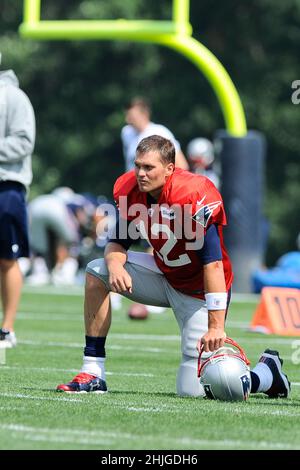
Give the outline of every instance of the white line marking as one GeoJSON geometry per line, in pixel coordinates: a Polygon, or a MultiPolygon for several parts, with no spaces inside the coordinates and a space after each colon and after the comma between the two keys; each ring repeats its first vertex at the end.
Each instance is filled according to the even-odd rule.
{"type": "Polygon", "coordinates": [[[144,334],[125,334],[113,333],[109,336],[116,339],[133,340],[139,340],[146,341],[144,340],[160,341],[164,342],[165,341],[180,341],[180,336],[178,335],[158,335],[148,334],[150,335],[144,334]]]}
{"type": "Polygon", "coordinates": [[[2,410],[6,412],[6,413],[10,413],[12,411],[19,410],[23,410],[27,409],[23,406],[17,407],[19,406],[0,406],[0,410],[2,410]]]}
{"type": "Polygon", "coordinates": [[[56,398],[50,397],[41,397],[23,394],[17,393],[6,393],[0,392],[0,396],[8,398],[17,398],[35,400],[55,401],[75,402],[84,402],[84,400],[77,399],[73,398],[60,397],[56,398]]]}
{"type": "MultiPolygon", "coordinates": [[[[63,313],[51,312],[36,313],[30,312],[18,312],[18,317],[16,318],[20,321],[30,321],[34,320],[39,321],[60,321],[64,322],[66,321],[79,322],[83,322],[83,314],[74,313],[74,311],[70,311],[64,310],[63,313]]],[[[240,329],[245,330],[249,329],[250,322],[234,321],[229,320],[225,323],[227,327],[240,329]]],[[[114,318],[114,323],[122,320],[121,316],[115,315],[114,318]]]]}
{"type": "MultiPolygon", "coordinates": [[[[36,427],[19,424],[7,423],[9,424],[0,424],[0,430],[9,431],[13,433],[22,433],[21,439],[57,442],[71,442],[80,444],[100,445],[107,444],[106,439],[117,440],[128,440],[134,443],[141,440],[141,435],[118,432],[113,432],[100,430],[89,431],[73,429],[45,428],[36,427]]],[[[147,435],[143,434],[142,439],[148,442],[156,442],[159,437],[160,443],[165,443],[169,445],[190,446],[195,448],[208,446],[208,448],[216,447],[225,448],[231,447],[232,448],[240,447],[245,448],[259,448],[268,449],[272,448],[285,449],[294,449],[298,446],[280,442],[254,441],[229,439],[221,440],[192,438],[188,436],[184,436],[177,438],[153,435],[147,435]]]]}
{"type": "Polygon", "coordinates": [[[112,439],[108,439],[103,435],[100,440],[95,438],[99,437],[91,433],[87,434],[83,431],[80,434],[78,431],[53,429],[43,428],[36,428],[28,426],[8,424],[8,425],[2,424],[4,425],[0,425],[0,429],[10,431],[14,434],[15,433],[22,432],[22,439],[33,441],[50,442],[65,443],[69,443],[89,445],[95,445],[112,444],[112,439]]]}
{"type": "MultiPolygon", "coordinates": [[[[55,312],[34,313],[30,312],[18,312],[17,321],[36,321],[59,322],[70,322],[83,323],[83,314],[78,312],[70,311],[64,310],[63,313],[55,312]]],[[[114,323],[118,323],[123,321],[122,316],[114,315],[114,323]]]]}
{"type": "MultiPolygon", "coordinates": [[[[41,341],[23,340],[18,342],[18,344],[31,345],[35,346],[52,347],[78,348],[83,348],[83,343],[73,343],[57,342],[41,341]]],[[[139,352],[139,354],[146,353],[164,353],[171,350],[167,349],[158,348],[144,347],[139,352]]],[[[108,345],[107,348],[109,350],[137,351],[136,346],[128,346],[112,345],[108,345]]]]}
{"type": "Polygon", "coordinates": [[[272,344],[280,344],[291,345],[295,339],[296,338],[275,338],[274,336],[270,337],[269,335],[264,335],[261,337],[257,338],[251,337],[249,334],[249,336],[241,338],[239,337],[235,337],[234,340],[241,344],[246,343],[254,344],[252,343],[263,344],[267,344],[265,343],[272,344]]]}
{"type": "MultiPolygon", "coordinates": [[[[1,366],[1,370],[5,369],[8,370],[26,370],[46,372],[54,372],[79,373],[79,369],[70,369],[56,368],[38,367],[34,367],[12,366],[1,366]]],[[[128,376],[129,377],[133,376],[134,377],[153,377],[156,375],[149,373],[136,373],[114,372],[106,371],[106,375],[128,376]]]]}
{"type": "MultiPolygon", "coordinates": [[[[128,334],[110,333],[109,338],[122,340],[139,341],[160,341],[162,344],[166,341],[180,341],[180,335],[173,335],[133,334],[128,334]]],[[[242,344],[247,343],[251,343],[264,344],[266,343],[291,345],[295,338],[279,338],[264,336],[260,338],[255,338],[248,336],[250,337],[235,337],[236,341],[242,344]]],[[[40,345],[59,346],[59,345],[68,347],[83,347],[83,343],[72,343],[40,341],[23,340],[19,343],[27,344],[40,345]]],[[[110,345],[109,347],[111,348],[114,346],[110,345]]]]}
{"type": "MultiPolygon", "coordinates": [[[[256,409],[252,408],[236,409],[231,408],[227,411],[231,414],[236,414],[240,416],[242,414],[249,414],[257,416],[270,416],[268,415],[277,416],[290,416],[288,417],[300,416],[300,412],[296,412],[287,410],[275,410],[273,411],[269,409],[261,410],[256,409]]],[[[222,411],[226,411],[226,407],[222,410],[222,411]]]]}
{"type": "MultiPolygon", "coordinates": [[[[50,285],[46,286],[30,286],[25,284],[23,288],[23,292],[31,294],[48,295],[57,295],[80,296],[84,296],[84,286],[78,285],[63,287],[59,287],[50,285]]],[[[245,294],[233,293],[231,299],[231,303],[258,303],[261,298],[260,294],[256,294],[246,293],[245,294]]]]}
{"type": "Polygon", "coordinates": [[[97,447],[105,445],[106,447],[112,445],[112,439],[109,440],[104,437],[99,440],[89,438],[91,437],[85,438],[76,438],[61,436],[52,436],[47,435],[43,436],[39,435],[24,435],[23,438],[26,441],[41,442],[64,443],[80,445],[91,446],[97,446],[97,447]]]}
{"type": "Polygon", "coordinates": [[[121,406],[119,407],[128,411],[138,412],[149,413],[160,413],[163,411],[171,412],[172,413],[176,411],[170,409],[168,410],[162,410],[162,408],[158,407],[152,407],[146,408],[148,407],[141,408],[143,407],[125,406],[121,406]]]}
{"type": "Polygon", "coordinates": [[[43,295],[50,295],[57,296],[61,295],[65,296],[83,296],[84,294],[84,287],[82,286],[73,286],[57,287],[49,285],[50,286],[37,287],[39,286],[31,286],[24,284],[23,291],[25,293],[43,295]]]}
{"type": "Polygon", "coordinates": [[[35,320],[36,321],[63,321],[82,322],[83,320],[83,316],[75,315],[72,316],[71,311],[70,314],[58,314],[57,312],[52,314],[53,313],[48,312],[44,314],[38,314],[22,312],[19,312],[18,315],[17,320],[20,321],[31,321],[35,320]]]}

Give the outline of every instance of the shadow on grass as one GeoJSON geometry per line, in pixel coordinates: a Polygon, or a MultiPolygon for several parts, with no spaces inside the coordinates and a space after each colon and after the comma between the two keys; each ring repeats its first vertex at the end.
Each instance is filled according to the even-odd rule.
{"type": "MultiPolygon", "coordinates": [[[[103,394],[106,396],[128,395],[145,396],[163,397],[174,398],[179,398],[176,393],[168,392],[152,392],[124,390],[109,390],[108,394],[103,394]]],[[[86,394],[76,393],[72,393],[56,392],[55,387],[51,388],[31,387],[25,387],[21,390],[26,391],[45,392],[49,392],[53,393],[58,396],[83,396],[86,394]]],[[[99,396],[99,394],[93,394],[92,392],[88,395],[94,395],[99,396]]],[[[194,398],[188,397],[184,397],[187,399],[192,399],[194,398]]]]}
{"type": "MultiPolygon", "coordinates": [[[[123,395],[145,397],[149,397],[151,396],[156,397],[178,399],[186,401],[193,401],[199,399],[195,397],[180,397],[174,392],[155,392],[147,391],[125,390],[109,390],[108,394],[103,395],[107,397],[111,396],[115,397],[123,395]]],[[[300,398],[290,399],[271,399],[261,394],[257,396],[252,395],[247,403],[248,405],[255,406],[262,406],[260,405],[273,406],[296,407],[300,406],[300,398]]],[[[57,392],[54,385],[54,388],[28,387],[24,387],[22,391],[46,392],[58,396],[83,396],[88,395],[83,393],[71,393],[57,392]]],[[[242,402],[225,402],[228,404],[242,404],[242,402]]],[[[203,400],[213,404],[213,400],[203,399],[203,400]]],[[[94,395],[99,396],[99,394],[88,393],[89,396],[94,395]]],[[[218,400],[215,401],[219,404],[224,403],[218,400]]]]}

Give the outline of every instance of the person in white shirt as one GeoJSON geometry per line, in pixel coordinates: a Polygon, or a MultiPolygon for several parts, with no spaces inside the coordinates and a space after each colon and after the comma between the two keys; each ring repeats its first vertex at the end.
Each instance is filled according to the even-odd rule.
{"type": "MultiPolygon", "coordinates": [[[[185,170],[189,169],[188,163],[183,153],[182,153],[180,145],[171,131],[163,125],[155,123],[151,121],[151,111],[150,106],[146,99],[141,97],[134,97],[128,104],[125,109],[125,120],[127,124],[121,129],[121,137],[123,145],[123,149],[126,171],[134,170],[134,165],[136,153],[136,149],[140,141],[144,138],[153,135],[158,135],[168,139],[174,144],[176,152],[175,161],[176,166],[185,170]]],[[[165,309],[160,307],[146,306],[149,313],[161,313],[165,309]]],[[[134,311],[139,307],[146,308],[139,304],[133,304],[132,308],[129,309],[128,314],[131,319],[135,317],[134,311]]],[[[153,251],[149,246],[146,251],[153,251]]],[[[138,314],[135,318],[139,318],[138,314]]]]}
{"type": "Polygon", "coordinates": [[[134,167],[134,163],[137,146],[142,139],[151,135],[158,135],[166,138],[172,141],[176,150],[176,159],[175,163],[177,167],[188,170],[189,166],[185,157],[181,150],[180,145],[170,130],[163,125],[155,123],[151,121],[151,110],[149,105],[144,98],[136,97],[131,100],[125,109],[125,118],[127,125],[124,126],[121,131],[121,138],[122,140],[126,171],[131,171],[134,167]]]}

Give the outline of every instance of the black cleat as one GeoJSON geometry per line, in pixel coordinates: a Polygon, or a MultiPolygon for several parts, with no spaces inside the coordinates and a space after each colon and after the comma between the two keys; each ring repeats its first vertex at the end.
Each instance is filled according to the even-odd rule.
{"type": "Polygon", "coordinates": [[[262,362],[268,366],[272,373],[273,377],[273,381],[270,389],[265,392],[270,398],[287,398],[289,394],[291,389],[291,385],[286,375],[282,371],[283,360],[279,356],[278,351],[266,349],[260,358],[258,362],[262,362]]]}

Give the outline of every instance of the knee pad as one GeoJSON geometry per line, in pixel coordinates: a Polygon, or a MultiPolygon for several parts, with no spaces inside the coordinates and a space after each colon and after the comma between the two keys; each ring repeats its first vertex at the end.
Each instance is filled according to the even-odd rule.
{"type": "Polygon", "coordinates": [[[176,383],[177,393],[179,396],[200,397],[205,397],[205,392],[203,387],[200,383],[200,381],[197,375],[197,370],[198,358],[190,357],[183,355],[181,363],[178,370],[177,375],[176,383]]]}
{"type": "Polygon", "coordinates": [[[198,309],[191,317],[184,321],[183,325],[181,327],[181,348],[183,356],[191,358],[198,358],[199,354],[197,350],[197,345],[198,341],[207,331],[208,314],[206,309],[198,309]]]}
{"type": "Polygon", "coordinates": [[[106,264],[104,259],[97,259],[88,263],[86,267],[86,273],[90,274],[95,277],[102,282],[109,292],[110,288],[108,280],[108,272],[106,264]]]}
{"type": "Polygon", "coordinates": [[[86,272],[95,276],[99,278],[101,278],[101,276],[105,276],[109,274],[108,273],[106,265],[104,258],[98,258],[100,259],[96,259],[88,263],[86,267],[86,272]]]}

